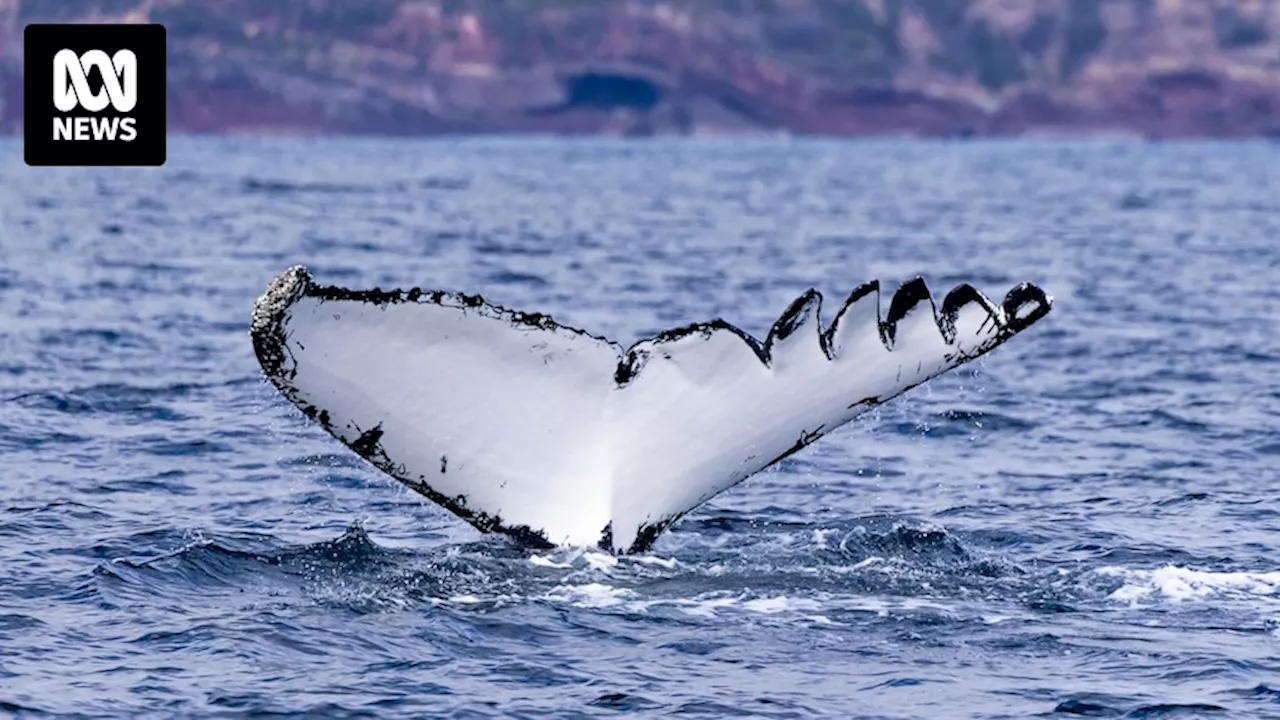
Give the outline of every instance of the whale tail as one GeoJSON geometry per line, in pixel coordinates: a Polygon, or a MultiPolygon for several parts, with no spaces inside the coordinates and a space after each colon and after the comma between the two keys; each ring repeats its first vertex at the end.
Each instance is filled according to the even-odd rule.
{"type": "Polygon", "coordinates": [[[968,284],[957,286],[937,306],[922,279],[900,285],[882,318],[877,281],[854,290],[828,327],[820,323],[821,294],[810,289],[790,305],[762,342],[720,319],[665,332],[625,349],[614,342],[559,324],[546,315],[507,310],[470,295],[421,290],[355,290],[317,285],[301,266],[276,277],[255,305],[250,336],[266,377],[302,412],[376,467],[486,532],[505,532],[533,545],[597,545],[616,553],[645,550],[665,527],[704,501],[809,444],[880,403],[995,348],[1048,313],[1052,300],[1032,284],[1017,285],[998,306],[968,284]]]}

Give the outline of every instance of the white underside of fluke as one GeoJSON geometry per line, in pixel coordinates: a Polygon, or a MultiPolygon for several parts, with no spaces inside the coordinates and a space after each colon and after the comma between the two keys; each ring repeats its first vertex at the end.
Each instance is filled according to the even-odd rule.
{"type": "Polygon", "coordinates": [[[296,266],[277,277],[256,304],[251,335],[266,376],[301,410],[374,465],[484,530],[507,532],[535,544],[600,545],[616,553],[644,549],[665,526],[701,503],[878,404],[995,347],[1048,312],[1051,300],[1033,285],[1018,286],[999,307],[965,284],[952,291],[938,310],[921,279],[902,285],[882,320],[876,282],[855,290],[828,329],[819,322],[820,294],[810,291],[794,302],[762,345],[722,320],[671,331],[629,348],[559,325],[544,316],[513,312],[486,304],[479,297],[427,291],[360,291],[314,285],[305,269],[296,266]]]}

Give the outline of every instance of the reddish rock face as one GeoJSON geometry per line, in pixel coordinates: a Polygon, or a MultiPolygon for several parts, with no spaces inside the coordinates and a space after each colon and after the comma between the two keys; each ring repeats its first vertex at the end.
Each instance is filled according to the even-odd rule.
{"type": "Polygon", "coordinates": [[[511,132],[631,134],[784,133],[950,136],[1121,133],[1150,137],[1280,135],[1280,6],[1268,0],[791,0],[749,0],[492,2],[471,0],[0,0],[0,130],[15,131],[21,124],[21,29],[29,21],[162,22],[170,29],[170,126],[177,131],[404,134],[511,132]]]}

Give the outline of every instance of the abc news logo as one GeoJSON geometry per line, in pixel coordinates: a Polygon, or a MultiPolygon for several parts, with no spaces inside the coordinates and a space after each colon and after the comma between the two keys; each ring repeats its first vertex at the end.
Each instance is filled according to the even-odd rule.
{"type": "MultiPolygon", "coordinates": [[[[92,50],[78,57],[72,50],[62,50],[54,56],[53,98],[55,107],[62,113],[71,113],[79,107],[89,112],[100,113],[109,104],[119,113],[130,113],[137,104],[137,62],[135,53],[123,49],[110,58],[101,50],[92,50]],[[95,94],[90,90],[87,68],[96,68],[102,76],[102,90],[95,94]]],[[[119,139],[126,142],[136,139],[135,117],[120,117],[76,116],[72,117],[54,117],[53,140],[112,140],[119,139]]]]}
{"type": "Polygon", "coordinates": [[[165,31],[162,25],[70,25],[28,24],[24,34],[24,154],[27,165],[162,165],[166,155],[165,100],[165,31]]]}

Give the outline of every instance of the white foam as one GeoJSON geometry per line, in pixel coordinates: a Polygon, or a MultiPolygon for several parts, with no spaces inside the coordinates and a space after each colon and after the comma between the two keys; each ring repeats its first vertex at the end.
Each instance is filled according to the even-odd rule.
{"type": "Polygon", "coordinates": [[[598,583],[589,583],[582,585],[562,585],[547,593],[546,599],[565,603],[584,608],[605,608],[618,606],[635,597],[635,592],[624,588],[617,588],[598,583]]]}
{"type": "Polygon", "coordinates": [[[816,549],[830,549],[829,537],[837,531],[830,529],[815,529],[812,534],[812,543],[816,549]]]}
{"type": "Polygon", "coordinates": [[[1121,602],[1136,603],[1146,600],[1165,600],[1180,602],[1213,598],[1275,597],[1280,591],[1280,572],[1226,572],[1202,571],[1171,565],[1152,570],[1141,570],[1112,567],[1101,568],[1097,572],[1103,575],[1123,578],[1125,583],[1109,595],[1111,599],[1121,602]]]}
{"type": "Polygon", "coordinates": [[[583,558],[591,569],[607,573],[618,565],[618,560],[615,556],[605,553],[597,551],[589,551],[583,554],[583,558]]]}
{"type": "Polygon", "coordinates": [[[826,626],[842,625],[829,617],[832,612],[851,612],[870,613],[880,617],[887,617],[895,613],[916,613],[923,610],[954,616],[954,611],[937,603],[910,598],[888,599],[869,597],[798,597],[787,595],[756,596],[748,591],[711,593],[691,598],[647,598],[635,590],[594,582],[578,584],[563,584],[542,595],[541,599],[585,609],[605,609],[640,614],[651,613],[665,608],[679,612],[691,617],[707,619],[742,613],[768,617],[777,622],[801,621],[826,626]]]}
{"type": "Polygon", "coordinates": [[[677,600],[673,602],[680,610],[689,615],[707,618],[715,617],[718,611],[736,606],[741,600],[737,597],[720,597],[715,598],[696,600],[677,600]]]}
{"type": "Polygon", "coordinates": [[[680,564],[675,558],[665,558],[649,555],[638,555],[631,558],[636,562],[647,565],[653,565],[668,569],[676,569],[680,564]]]}
{"type": "Polygon", "coordinates": [[[879,564],[883,562],[883,558],[876,556],[870,556],[847,568],[850,570],[858,570],[867,568],[873,565],[879,564]]]}
{"type": "Polygon", "coordinates": [[[549,556],[541,556],[534,554],[529,558],[529,562],[535,566],[553,568],[565,569],[572,568],[572,563],[558,562],[554,560],[549,556]]]}
{"type": "Polygon", "coordinates": [[[743,608],[749,611],[764,614],[774,614],[783,612],[806,611],[812,611],[820,608],[820,604],[813,600],[805,598],[793,598],[786,596],[753,599],[742,604],[743,608]]]}

